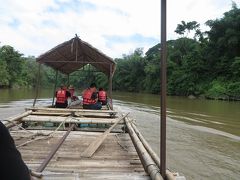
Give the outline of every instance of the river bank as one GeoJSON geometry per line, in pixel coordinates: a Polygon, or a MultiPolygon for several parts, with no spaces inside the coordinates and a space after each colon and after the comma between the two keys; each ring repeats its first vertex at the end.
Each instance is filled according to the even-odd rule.
{"type": "MultiPolygon", "coordinates": [[[[191,99],[198,99],[213,100],[230,101],[240,101],[240,96],[224,95],[214,96],[210,96],[207,94],[203,94],[196,96],[197,95],[180,96],[172,95],[168,95],[168,97],[181,97],[191,99]]],[[[35,91],[31,86],[27,87],[25,87],[17,86],[12,88],[6,87],[0,87],[0,92],[1,90],[8,91],[25,90],[30,92],[35,91]]],[[[132,92],[118,91],[114,91],[117,93],[133,93],[146,94],[150,94],[152,93],[144,92],[132,92]]],[[[49,91],[48,87],[46,91],[49,91]]],[[[159,95],[157,94],[151,94],[154,95],[159,95]]],[[[45,90],[40,90],[43,91],[45,90]]]]}

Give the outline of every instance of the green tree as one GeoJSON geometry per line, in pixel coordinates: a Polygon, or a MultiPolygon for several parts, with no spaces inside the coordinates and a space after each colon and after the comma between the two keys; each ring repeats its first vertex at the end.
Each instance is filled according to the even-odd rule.
{"type": "Polygon", "coordinates": [[[2,46],[0,49],[0,59],[6,63],[6,69],[9,75],[9,84],[10,88],[14,83],[16,83],[20,80],[21,76],[20,75],[22,70],[23,62],[22,53],[21,55],[18,51],[14,50],[14,48],[10,46],[2,46]]]}
{"type": "MultiPolygon", "coordinates": [[[[185,21],[181,21],[181,24],[178,24],[176,29],[175,32],[180,35],[184,35],[187,30],[187,34],[186,36],[188,36],[188,34],[189,34],[191,30],[199,30],[199,28],[200,24],[195,21],[188,22],[186,23],[185,21]]],[[[199,34],[199,31],[198,32],[199,34]]]]}
{"type": "Polygon", "coordinates": [[[0,59],[0,87],[4,87],[9,86],[9,81],[10,77],[7,70],[7,66],[6,62],[0,59]]]}
{"type": "Polygon", "coordinates": [[[232,74],[229,70],[233,62],[235,57],[239,57],[240,55],[240,8],[239,10],[234,2],[230,11],[224,13],[224,15],[221,19],[211,20],[207,21],[206,23],[211,29],[207,32],[209,40],[206,59],[208,60],[209,68],[210,69],[214,72],[216,76],[232,76],[232,74]]]}
{"type": "Polygon", "coordinates": [[[141,48],[137,48],[133,53],[129,55],[123,55],[125,56],[121,59],[116,59],[117,64],[117,68],[113,79],[113,87],[115,90],[130,91],[137,92],[143,90],[143,83],[145,75],[144,69],[145,63],[143,56],[143,52],[141,48]]]}

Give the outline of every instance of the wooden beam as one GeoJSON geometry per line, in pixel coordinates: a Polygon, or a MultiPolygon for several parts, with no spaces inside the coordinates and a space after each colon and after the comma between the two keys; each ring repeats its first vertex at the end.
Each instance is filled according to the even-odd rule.
{"type": "Polygon", "coordinates": [[[81,155],[83,157],[91,157],[93,155],[103,142],[111,131],[120,121],[126,117],[129,113],[127,113],[127,114],[117,120],[116,121],[112,126],[101,135],[96,138],[95,141],[92,142],[88,147],[81,155]]]}
{"type": "Polygon", "coordinates": [[[68,130],[64,135],[52,149],[51,151],[46,158],[38,168],[36,171],[38,172],[42,172],[48,164],[52,158],[61,146],[67,137],[73,129],[75,125],[73,123],[68,130]]]}
{"type": "Polygon", "coordinates": [[[8,129],[13,127],[17,125],[15,124],[19,124],[21,123],[21,119],[26,116],[30,115],[32,112],[32,110],[28,110],[30,111],[27,111],[18,115],[14,116],[9,118],[3,123],[8,129]]]}
{"type": "Polygon", "coordinates": [[[55,81],[53,93],[52,106],[53,108],[54,104],[54,100],[56,91],[57,82],[58,74],[58,70],[54,70],[56,71],[55,76],[55,81]]]}
{"type": "MultiPolygon", "coordinates": [[[[69,123],[86,124],[113,124],[119,119],[105,118],[92,118],[83,117],[85,118],[76,117],[72,117],[72,118],[68,120],[67,119],[65,123],[69,123]]],[[[22,118],[22,121],[29,122],[46,122],[61,123],[65,118],[65,117],[47,116],[41,116],[32,115],[22,118]]],[[[118,122],[120,123],[124,123],[123,120],[122,122],[118,122]]]]}
{"type": "MultiPolygon", "coordinates": [[[[82,64],[110,64],[105,62],[100,62],[86,61],[83,62],[79,61],[46,61],[42,63],[67,63],[82,64]]],[[[81,55],[80,57],[82,57],[81,55]]]]}
{"type": "Polygon", "coordinates": [[[39,94],[39,87],[41,79],[41,72],[40,74],[41,68],[41,64],[38,65],[38,70],[37,83],[36,91],[35,98],[33,102],[33,106],[34,108],[39,94]]]}
{"type": "MultiPolygon", "coordinates": [[[[97,117],[106,118],[111,118],[109,117],[113,118],[113,116],[108,113],[93,113],[89,112],[91,113],[87,112],[77,112],[73,114],[78,117],[93,117],[93,118],[97,117]]],[[[40,115],[55,116],[62,116],[71,115],[71,111],[70,113],[68,112],[47,112],[41,111],[39,112],[32,112],[32,115],[40,115]]]]}
{"type": "Polygon", "coordinates": [[[82,109],[72,109],[56,108],[48,108],[38,107],[32,108],[32,107],[30,108],[26,108],[26,110],[39,111],[46,111],[61,112],[85,112],[98,113],[102,113],[117,114],[117,111],[107,110],[98,110],[82,109]]]}

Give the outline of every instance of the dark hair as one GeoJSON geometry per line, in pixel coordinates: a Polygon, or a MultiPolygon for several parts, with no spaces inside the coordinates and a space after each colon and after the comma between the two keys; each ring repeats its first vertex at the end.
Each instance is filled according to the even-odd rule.
{"type": "Polygon", "coordinates": [[[92,88],[96,87],[96,84],[94,83],[93,82],[90,86],[90,88],[92,88]]]}
{"type": "Polygon", "coordinates": [[[99,91],[103,91],[103,88],[101,87],[100,86],[99,91]]]}

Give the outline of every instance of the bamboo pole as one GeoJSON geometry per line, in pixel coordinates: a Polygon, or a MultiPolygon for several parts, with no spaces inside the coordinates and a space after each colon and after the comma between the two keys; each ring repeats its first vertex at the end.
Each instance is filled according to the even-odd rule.
{"type": "Polygon", "coordinates": [[[76,37],[75,38],[77,39],[76,44],[76,49],[75,60],[77,63],[78,59],[78,37],[76,33],[75,35],[76,37]]]}
{"type": "Polygon", "coordinates": [[[39,108],[34,107],[32,108],[26,108],[26,110],[41,111],[47,111],[52,112],[50,111],[57,112],[84,112],[99,113],[104,113],[117,114],[117,112],[116,111],[108,110],[98,110],[82,109],[72,109],[56,108],[43,108],[37,107],[39,108]]]}
{"type": "Polygon", "coordinates": [[[94,140],[88,147],[81,155],[83,157],[91,157],[96,151],[100,146],[106,138],[107,136],[116,125],[130,113],[127,113],[127,114],[122,117],[121,117],[117,120],[116,121],[114,124],[101,135],[94,140]]]}
{"type": "MultiPolygon", "coordinates": [[[[131,124],[135,132],[144,146],[145,148],[148,152],[151,157],[158,167],[159,169],[160,167],[160,159],[157,154],[153,151],[151,147],[148,143],[144,138],[140,132],[134,124],[133,123],[131,124]]],[[[168,170],[166,170],[166,175],[168,180],[174,180],[176,179],[174,175],[168,170]]]]}
{"type": "Polygon", "coordinates": [[[133,123],[131,124],[135,132],[143,144],[145,148],[148,152],[152,158],[159,168],[160,168],[160,158],[158,156],[152,149],[148,143],[144,138],[142,135],[133,123]]]}
{"type": "Polygon", "coordinates": [[[144,147],[142,143],[139,139],[132,127],[130,122],[129,122],[128,118],[125,118],[125,120],[128,130],[129,134],[137,152],[140,159],[146,172],[147,173],[149,174],[152,180],[164,180],[159,172],[159,168],[158,167],[152,159],[148,152],[147,151],[144,147]]]}
{"type": "Polygon", "coordinates": [[[52,149],[51,151],[43,162],[38,168],[36,171],[37,172],[42,172],[48,164],[52,158],[61,146],[74,127],[76,125],[72,124],[68,130],[64,135],[52,149]]]}
{"type": "Polygon", "coordinates": [[[160,133],[161,134],[160,139],[160,157],[161,165],[160,169],[162,177],[165,179],[166,175],[166,105],[167,77],[166,78],[167,74],[166,72],[167,70],[167,42],[166,44],[167,37],[166,33],[167,27],[167,23],[166,25],[167,19],[167,0],[161,0],[161,68],[161,106],[160,110],[161,114],[160,133]]]}
{"type": "Polygon", "coordinates": [[[29,168],[31,176],[38,177],[36,178],[41,178],[43,176],[42,173],[37,172],[30,169],[29,168]]]}
{"type": "Polygon", "coordinates": [[[27,111],[18,115],[8,118],[7,122],[3,124],[9,129],[17,125],[18,123],[19,125],[22,121],[21,119],[26,116],[30,115],[32,112],[31,110],[27,111]]]}
{"type": "Polygon", "coordinates": [[[60,116],[61,115],[62,116],[71,115],[71,113],[67,113],[66,111],[66,113],[62,112],[64,113],[58,112],[54,113],[56,112],[32,112],[32,115],[43,115],[56,116],[60,116]]]}
{"type": "Polygon", "coordinates": [[[112,64],[110,64],[109,80],[109,93],[108,91],[109,98],[109,102],[110,100],[109,105],[111,110],[113,110],[112,97],[112,76],[113,78],[112,69],[112,64]]]}
{"type": "Polygon", "coordinates": [[[36,101],[38,97],[39,89],[40,79],[41,73],[40,72],[41,68],[41,64],[39,64],[38,69],[38,73],[37,82],[36,93],[35,98],[33,103],[33,107],[35,107],[36,101]]]}
{"type": "MultiPolygon", "coordinates": [[[[103,118],[85,118],[87,117],[82,118],[76,117],[74,117],[66,121],[66,123],[70,123],[85,124],[114,124],[117,120],[118,119],[113,119],[107,118],[109,119],[103,118]]],[[[28,122],[48,122],[59,123],[63,121],[64,119],[64,117],[45,116],[44,116],[29,116],[21,119],[23,120],[21,121],[28,122]]],[[[121,121],[120,120],[119,124],[123,124],[125,122],[121,121]]]]}
{"type": "MultiPolygon", "coordinates": [[[[112,116],[110,114],[106,113],[101,113],[95,114],[86,112],[82,112],[80,113],[74,113],[74,116],[77,117],[91,117],[96,118],[94,117],[107,118],[112,118],[112,116]]],[[[65,112],[32,112],[32,115],[40,115],[55,116],[60,116],[71,115],[71,113],[65,112]]]]}
{"type": "Polygon", "coordinates": [[[70,83],[69,78],[69,74],[67,74],[67,89],[69,87],[70,83]]]}
{"type": "MultiPolygon", "coordinates": [[[[60,63],[58,62],[65,63],[69,63],[69,62],[77,64],[86,64],[84,65],[89,64],[104,64],[108,65],[110,63],[108,62],[103,62],[89,61],[83,61],[85,62],[79,61],[81,59],[85,57],[83,56],[78,56],[79,59],[78,61],[65,61],[67,60],[60,61],[55,60],[57,61],[55,61],[51,60],[46,62],[50,63],[48,62],[53,63],[57,63],[55,62],[60,63]]],[[[93,58],[89,57],[86,53],[86,56],[90,58],[91,59],[93,58]]],[[[101,72],[103,71],[99,71],[97,72],[101,72]]]]}

